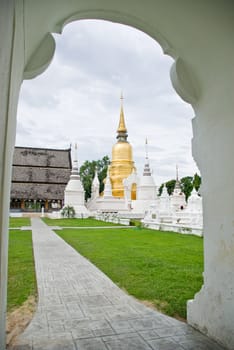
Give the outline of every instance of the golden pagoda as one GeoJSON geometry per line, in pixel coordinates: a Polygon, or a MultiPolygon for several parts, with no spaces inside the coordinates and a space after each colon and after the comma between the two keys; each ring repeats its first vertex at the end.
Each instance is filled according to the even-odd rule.
{"type": "MultiPolygon", "coordinates": [[[[124,191],[123,180],[129,176],[135,168],[132,153],[132,147],[127,140],[128,135],[126,127],[125,122],[123,107],[123,98],[121,94],[121,104],[119,125],[117,131],[117,143],[113,146],[112,151],[112,159],[110,167],[110,176],[112,187],[112,196],[123,198],[124,196],[124,191]]],[[[132,190],[132,199],[136,199],[136,185],[132,190]]]]}

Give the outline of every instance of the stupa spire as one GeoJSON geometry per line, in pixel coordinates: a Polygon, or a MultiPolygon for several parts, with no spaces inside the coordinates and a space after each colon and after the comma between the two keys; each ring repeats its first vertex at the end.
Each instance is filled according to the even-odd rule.
{"type": "Polygon", "coordinates": [[[121,98],[120,96],[121,103],[120,112],[120,116],[119,123],[117,131],[117,139],[120,141],[126,141],[127,139],[127,129],[126,127],[124,114],[123,107],[123,95],[121,92],[121,98]]]}
{"type": "Polygon", "coordinates": [[[145,143],[145,147],[146,159],[148,159],[148,140],[146,136],[145,143]]]}
{"type": "Polygon", "coordinates": [[[178,166],[176,163],[176,178],[175,189],[181,189],[180,184],[178,173],[178,166]]]}
{"type": "Polygon", "coordinates": [[[71,175],[72,176],[76,176],[76,177],[78,176],[79,178],[78,165],[77,149],[77,143],[75,143],[73,154],[72,170],[71,175]]]}
{"type": "Polygon", "coordinates": [[[145,164],[143,174],[143,176],[151,176],[151,172],[149,164],[148,153],[148,141],[146,136],[145,145],[145,153],[146,151],[145,164]]]}

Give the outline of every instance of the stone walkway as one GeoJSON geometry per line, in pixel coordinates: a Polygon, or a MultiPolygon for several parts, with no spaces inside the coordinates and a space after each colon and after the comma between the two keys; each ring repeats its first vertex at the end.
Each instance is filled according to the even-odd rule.
{"type": "Polygon", "coordinates": [[[34,250],[39,298],[38,308],[32,321],[28,327],[18,340],[17,345],[12,349],[19,350],[127,350],[218,350],[224,349],[187,325],[174,319],[161,314],[145,306],[126,294],[120,289],[106,276],[86,259],[79,254],[59,237],[45,224],[38,218],[32,218],[32,225],[34,250]]]}

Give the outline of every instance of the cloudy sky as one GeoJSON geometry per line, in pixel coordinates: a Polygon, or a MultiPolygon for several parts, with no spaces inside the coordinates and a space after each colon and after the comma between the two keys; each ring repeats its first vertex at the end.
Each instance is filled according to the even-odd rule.
{"type": "Polygon", "coordinates": [[[18,120],[16,146],[27,146],[57,148],[68,148],[71,143],[78,142],[78,155],[80,166],[83,161],[100,159],[105,155],[111,156],[111,149],[116,140],[116,131],[118,124],[120,108],[120,95],[122,90],[124,97],[124,109],[129,141],[132,145],[134,158],[139,175],[142,172],[145,154],[145,138],[148,137],[148,148],[151,167],[157,184],[164,182],[175,177],[175,168],[178,163],[180,176],[193,175],[197,170],[191,154],[191,141],[192,133],[191,120],[194,114],[192,108],[180,99],[171,86],[169,71],[173,62],[170,57],[163,55],[161,48],[152,38],[137,30],[127,26],[101,21],[90,21],[86,20],[73,23],[66,26],[62,35],[54,35],[57,46],[54,58],[49,68],[41,75],[35,79],[24,82],[21,91],[18,112],[18,120]]]}

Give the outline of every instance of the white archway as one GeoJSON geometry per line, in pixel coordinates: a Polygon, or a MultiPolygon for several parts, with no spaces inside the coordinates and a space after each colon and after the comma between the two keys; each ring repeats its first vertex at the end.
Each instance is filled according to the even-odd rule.
{"type": "Polygon", "coordinates": [[[65,24],[78,19],[104,19],[130,25],[147,33],[159,42],[165,52],[175,59],[171,72],[173,86],[181,97],[192,105],[196,115],[193,121],[193,155],[200,168],[203,180],[202,190],[204,211],[204,238],[205,258],[204,287],[188,305],[188,321],[193,325],[231,349],[234,345],[233,323],[234,319],[234,244],[233,223],[234,193],[232,182],[234,168],[232,157],[234,123],[233,112],[233,102],[234,72],[231,67],[234,54],[233,35],[233,15],[234,5],[231,0],[212,0],[191,2],[186,0],[173,2],[169,0],[141,1],[124,0],[117,2],[106,0],[86,0],[65,2],[61,0],[52,0],[42,3],[35,0],[0,0],[1,9],[0,16],[0,75],[1,79],[0,100],[1,107],[0,116],[0,283],[0,348],[4,349],[7,267],[7,240],[11,163],[15,136],[17,103],[20,86],[23,78],[31,78],[43,72],[49,64],[53,56],[55,45],[51,32],[60,32],[65,24]]]}

